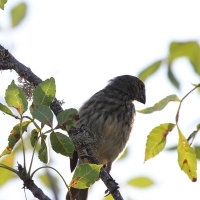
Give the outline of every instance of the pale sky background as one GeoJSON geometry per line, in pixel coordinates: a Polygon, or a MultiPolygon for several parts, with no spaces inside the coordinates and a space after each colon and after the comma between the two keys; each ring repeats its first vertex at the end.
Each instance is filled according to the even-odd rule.
{"type": "MultiPolygon", "coordinates": [[[[4,29],[0,31],[0,43],[10,50],[19,61],[31,68],[33,72],[44,80],[50,77],[56,78],[57,92],[57,98],[66,102],[63,107],[64,109],[73,107],[78,109],[90,96],[104,87],[108,80],[116,76],[125,74],[136,75],[144,68],[156,60],[167,56],[169,43],[173,41],[185,41],[192,40],[199,41],[200,35],[199,21],[200,17],[200,2],[192,0],[164,0],[122,1],[114,0],[89,1],[43,0],[27,0],[28,6],[28,15],[21,25],[14,30],[9,29],[9,11],[19,0],[8,0],[4,11],[0,10],[0,24],[4,29]]],[[[174,123],[178,103],[170,103],[163,111],[154,113],[150,115],[137,114],[132,135],[129,144],[130,153],[127,158],[114,164],[111,174],[120,185],[120,190],[125,200],[131,199],[138,200],[153,200],[185,199],[199,200],[199,181],[192,183],[184,172],[180,170],[177,161],[177,154],[164,151],[154,158],[144,163],[144,153],[147,134],[155,127],[160,124],[169,122],[174,123]],[[142,189],[126,187],[125,182],[129,179],[138,176],[147,176],[153,179],[156,184],[148,189],[142,189]]],[[[174,89],[166,78],[166,69],[164,65],[154,76],[145,81],[147,101],[145,106],[135,101],[136,110],[151,106],[164,97],[176,93],[181,99],[192,87],[191,83],[199,83],[199,78],[191,69],[189,62],[185,59],[181,59],[174,63],[175,67],[174,71],[181,82],[181,91],[174,89]]],[[[195,128],[199,121],[199,95],[195,91],[183,102],[179,124],[183,134],[187,137],[195,128]]],[[[9,183],[0,189],[0,200],[11,200],[15,194],[15,199],[25,199],[21,180],[17,179],[10,185],[9,183]]],[[[0,152],[7,146],[7,137],[11,129],[17,122],[9,117],[0,113],[1,128],[0,141],[0,152]]],[[[53,161],[52,166],[58,169],[69,183],[71,179],[68,158],[50,152],[53,161]]],[[[4,92],[10,82],[16,78],[15,72],[1,72],[0,77],[0,99],[3,103],[4,92]]],[[[89,200],[93,199],[98,200],[102,199],[106,188],[100,180],[93,187],[89,195],[89,200]]],[[[176,129],[168,135],[167,148],[176,145],[178,140],[176,129]]],[[[60,194],[59,199],[65,199],[66,189],[60,178],[60,194]]],[[[39,180],[35,178],[35,183],[42,187],[46,194],[53,198],[51,191],[44,187],[39,180]]],[[[35,161],[33,168],[42,167],[43,163],[35,161]]],[[[26,191],[28,200],[34,199],[29,191],[26,191]]],[[[16,161],[22,164],[22,158],[20,154],[16,161]]],[[[199,136],[196,141],[198,145],[199,136]]]]}

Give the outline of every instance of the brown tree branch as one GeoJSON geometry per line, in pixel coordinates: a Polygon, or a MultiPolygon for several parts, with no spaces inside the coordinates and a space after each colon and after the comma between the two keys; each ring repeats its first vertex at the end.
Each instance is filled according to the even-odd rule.
{"type": "MultiPolygon", "coordinates": [[[[32,72],[30,68],[27,67],[14,58],[4,47],[0,45],[0,70],[15,70],[18,75],[31,83],[35,86],[36,86],[42,82],[42,80],[32,72]]],[[[107,187],[109,191],[112,195],[115,200],[123,200],[123,199],[118,189],[118,187],[116,187],[116,183],[109,174],[104,168],[102,168],[100,173],[100,177],[104,183],[107,187]]],[[[43,193],[41,189],[37,188],[38,187],[34,184],[33,180],[28,180],[28,186],[26,180],[21,179],[23,180],[26,187],[31,190],[34,196],[38,193],[37,192],[41,193],[41,197],[43,193]]],[[[56,116],[61,112],[63,111],[63,110],[58,100],[55,98],[53,102],[50,107],[56,116]]],[[[92,151],[91,148],[87,147],[86,149],[90,159],[91,163],[95,164],[99,164],[99,162],[92,151]]],[[[69,135],[70,137],[70,133],[69,131],[69,135]]]]}

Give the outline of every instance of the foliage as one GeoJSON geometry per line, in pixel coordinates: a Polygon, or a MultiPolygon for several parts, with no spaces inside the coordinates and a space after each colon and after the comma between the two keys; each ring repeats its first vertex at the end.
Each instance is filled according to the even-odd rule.
{"type": "MultiPolygon", "coordinates": [[[[20,2],[9,11],[9,15],[11,20],[10,19],[11,23],[11,27],[14,28],[18,26],[25,18],[27,14],[27,4],[23,2],[20,2]]],[[[0,9],[4,10],[5,5],[7,2],[7,0],[0,0],[0,9]]]]}
{"type": "MultiPolygon", "coordinates": [[[[155,156],[161,152],[164,148],[166,144],[168,134],[176,127],[178,133],[179,139],[177,143],[177,147],[170,149],[173,150],[177,150],[178,154],[178,163],[180,167],[188,176],[194,183],[197,179],[197,158],[196,153],[199,154],[197,150],[198,148],[193,149],[191,146],[200,128],[199,124],[197,125],[197,129],[186,139],[182,133],[180,128],[178,124],[179,118],[180,109],[184,99],[193,91],[200,88],[200,83],[196,84],[193,84],[193,89],[186,94],[181,100],[175,95],[170,95],[161,100],[153,106],[142,110],[138,110],[139,113],[147,114],[162,110],[169,102],[178,102],[179,104],[176,114],[175,119],[175,123],[165,123],[158,126],[153,129],[150,133],[147,138],[145,154],[145,161],[155,156]]],[[[190,41],[192,42],[173,42],[170,44],[168,57],[165,59],[161,59],[148,67],[141,72],[138,76],[143,80],[145,80],[158,70],[162,63],[166,63],[168,67],[168,77],[171,83],[178,89],[180,84],[174,75],[172,71],[172,65],[175,59],[182,57],[188,58],[194,71],[200,76],[200,48],[197,42],[190,41]]]]}
{"type": "MultiPolygon", "coordinates": [[[[175,118],[175,124],[169,123],[162,124],[156,127],[152,130],[148,136],[146,144],[145,157],[145,161],[151,158],[152,158],[161,152],[164,148],[166,144],[166,140],[169,132],[171,132],[174,128],[176,126],[178,130],[179,136],[178,147],[177,152],[178,150],[178,162],[181,169],[182,170],[187,174],[190,179],[194,182],[197,180],[197,161],[195,151],[190,145],[188,141],[190,140],[194,140],[198,131],[199,131],[199,126],[197,126],[197,130],[191,134],[187,141],[178,126],[179,114],[183,100],[193,91],[199,87],[200,87],[200,84],[198,84],[180,100],[179,100],[177,96],[174,100],[175,101],[179,101],[179,105],[175,118]]],[[[158,106],[163,108],[163,101],[166,101],[167,97],[160,101],[152,107],[137,111],[146,114],[151,113],[158,110],[158,106]]],[[[167,103],[164,104],[167,105],[167,103]]]]}
{"type": "Polygon", "coordinates": [[[81,189],[87,188],[91,186],[99,177],[99,172],[102,165],[88,164],[82,164],[82,165],[77,167],[72,179],[71,183],[70,181],[70,186],[73,187],[81,189]]]}
{"type": "Polygon", "coordinates": [[[165,58],[159,60],[155,62],[140,72],[138,76],[141,80],[145,81],[146,79],[152,75],[161,67],[162,67],[162,64],[166,64],[167,66],[167,76],[170,82],[178,89],[179,89],[180,84],[173,72],[172,68],[174,67],[173,64],[174,61],[178,58],[182,57],[186,57],[189,61],[191,64],[192,69],[193,69],[196,74],[200,75],[200,47],[198,43],[194,41],[190,41],[186,42],[172,42],[169,46],[169,55],[165,58]]]}
{"type": "MultiPolygon", "coordinates": [[[[14,159],[14,155],[12,153],[16,146],[21,145],[23,150],[23,157],[24,161],[23,168],[26,170],[27,178],[32,178],[36,171],[42,168],[53,168],[49,166],[39,167],[32,172],[32,168],[33,156],[36,152],[36,148],[38,148],[38,157],[43,163],[48,164],[50,158],[49,155],[49,148],[47,140],[50,140],[51,146],[54,151],[65,156],[71,157],[74,151],[74,146],[70,138],[66,134],[56,131],[60,129],[62,132],[64,123],[66,126],[66,132],[72,126],[73,126],[78,115],[78,110],[71,108],[61,112],[57,117],[57,125],[53,128],[53,121],[54,115],[49,107],[54,99],[56,88],[54,79],[51,78],[44,81],[35,88],[33,95],[33,101],[29,108],[31,116],[32,117],[25,115],[28,109],[28,102],[23,90],[16,85],[13,80],[6,90],[5,99],[8,106],[0,103],[0,110],[5,114],[14,118],[19,122],[12,129],[8,138],[8,144],[0,155],[0,158],[8,154],[12,154],[8,156],[3,159],[0,164],[0,168],[7,169],[6,176],[1,176],[1,185],[13,177],[12,173],[8,173],[9,170],[19,176],[18,171],[12,168],[14,159]],[[26,165],[26,153],[25,149],[27,149],[25,140],[29,139],[32,151],[32,158],[28,167],[26,165]],[[27,129],[32,124],[34,127],[29,135],[27,133],[27,129]],[[9,107],[15,108],[18,114],[14,114],[9,107]],[[45,126],[48,130],[43,130],[45,126]]],[[[85,165],[80,165],[74,175],[75,177],[78,173],[80,180],[75,179],[72,183],[76,180],[76,184],[70,184],[72,186],[82,188],[88,187],[95,182],[99,175],[101,165],[92,165],[89,164],[85,165]],[[88,176],[93,178],[88,185],[88,176]]],[[[40,178],[44,181],[44,176],[40,178]]]]}
{"type": "Polygon", "coordinates": [[[11,12],[11,16],[12,26],[13,28],[19,25],[25,17],[27,12],[27,5],[24,3],[19,3],[18,5],[13,8],[12,8],[11,12]]]}
{"type": "Polygon", "coordinates": [[[130,186],[134,186],[140,188],[146,188],[152,186],[154,183],[152,180],[146,177],[140,176],[142,177],[136,177],[132,179],[131,179],[127,182],[130,186]]]}

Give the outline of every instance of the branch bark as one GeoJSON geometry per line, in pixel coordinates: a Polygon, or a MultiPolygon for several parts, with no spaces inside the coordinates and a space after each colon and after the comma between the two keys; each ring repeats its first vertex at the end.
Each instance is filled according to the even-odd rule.
{"type": "MultiPolygon", "coordinates": [[[[30,68],[26,67],[25,65],[21,63],[17,60],[4,47],[0,45],[0,70],[15,70],[18,75],[26,80],[36,86],[42,82],[42,80],[36,75],[32,72],[30,68]]],[[[103,168],[102,168],[100,173],[100,177],[104,183],[107,187],[109,191],[112,195],[115,200],[123,200],[123,199],[119,191],[116,187],[116,183],[111,177],[107,171],[103,168]]],[[[26,187],[30,190],[31,190],[34,196],[39,193],[39,196],[35,196],[38,198],[42,200],[49,200],[49,198],[44,199],[40,197],[44,194],[43,191],[34,184],[33,180],[28,180],[30,181],[26,182],[27,180],[23,180],[26,187]]],[[[56,116],[61,112],[63,111],[63,110],[58,100],[55,98],[50,107],[56,116]]],[[[87,148],[87,152],[90,158],[91,163],[95,164],[99,164],[99,162],[92,151],[91,148],[87,148]]],[[[69,135],[70,137],[70,133],[69,131],[69,135]]]]}
{"type": "Polygon", "coordinates": [[[35,185],[34,181],[28,178],[27,177],[27,173],[24,168],[23,168],[21,164],[18,163],[18,166],[19,176],[22,181],[23,179],[24,185],[23,189],[24,188],[29,189],[32,193],[34,196],[35,197],[39,199],[40,200],[52,200],[46,195],[45,195],[41,189],[36,186],[38,185],[35,185]]]}

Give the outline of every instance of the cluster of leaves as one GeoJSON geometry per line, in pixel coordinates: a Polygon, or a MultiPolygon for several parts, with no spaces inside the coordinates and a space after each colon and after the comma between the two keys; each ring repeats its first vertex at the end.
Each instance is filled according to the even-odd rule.
{"type": "MultiPolygon", "coordinates": [[[[53,118],[54,116],[49,106],[50,106],[55,97],[56,88],[54,79],[51,78],[44,81],[36,87],[33,93],[33,101],[29,108],[31,116],[24,115],[28,109],[28,102],[26,98],[25,93],[12,81],[6,90],[5,96],[5,100],[7,105],[0,104],[0,111],[20,121],[12,129],[8,138],[8,146],[4,149],[0,155],[0,158],[6,155],[11,154],[4,159],[0,164],[0,168],[4,168],[13,172],[19,176],[19,172],[12,168],[13,162],[13,158],[11,163],[7,162],[8,158],[13,156],[12,152],[17,143],[21,143],[23,151],[23,158],[24,160],[23,167],[27,176],[26,178],[32,178],[35,172],[39,169],[46,167],[53,168],[49,166],[41,167],[37,169],[31,174],[31,170],[33,159],[35,153],[36,147],[39,147],[38,156],[43,163],[48,164],[49,160],[49,156],[48,152],[50,147],[48,146],[47,139],[49,138],[52,148],[55,152],[65,156],[72,157],[74,150],[74,146],[72,141],[67,135],[57,130],[63,128],[63,125],[65,125],[65,131],[69,131],[74,124],[77,118],[78,112],[77,110],[73,108],[67,109],[59,113],[56,117],[57,121],[57,125],[53,128],[53,118]],[[28,170],[26,166],[26,150],[24,139],[25,135],[30,141],[33,151],[32,156],[28,170]],[[27,128],[32,124],[34,127],[29,135],[24,134],[27,130],[27,128]],[[14,114],[9,107],[15,108],[18,114],[14,114]],[[48,130],[44,130],[44,127],[48,127],[48,130]]],[[[70,186],[80,188],[84,188],[88,187],[96,181],[99,175],[101,165],[92,165],[86,164],[78,167],[70,184],[70,186]]]]}
{"type": "MultiPolygon", "coordinates": [[[[17,26],[22,22],[26,15],[27,11],[27,4],[23,2],[19,3],[14,7],[10,10],[10,15],[11,21],[12,25],[11,23],[12,28],[16,27],[17,26]]],[[[0,9],[4,10],[4,7],[7,2],[7,0],[0,0],[0,9]]]]}
{"type": "MultiPolygon", "coordinates": [[[[175,101],[179,102],[179,105],[175,119],[176,123],[168,123],[162,124],[154,128],[150,133],[147,140],[146,146],[145,157],[145,161],[155,156],[164,149],[168,133],[177,127],[179,136],[179,140],[177,145],[173,150],[178,149],[178,162],[180,167],[189,177],[193,181],[197,181],[197,173],[196,175],[197,163],[196,159],[200,158],[198,151],[200,149],[198,148],[193,149],[191,146],[196,136],[200,129],[200,125],[198,123],[196,130],[186,139],[182,133],[178,125],[179,113],[183,101],[193,90],[198,89],[196,90],[200,91],[200,84],[193,84],[194,88],[180,100],[176,95],[171,95],[163,99],[151,107],[137,111],[145,114],[152,113],[152,112],[161,110],[171,101],[175,101]]],[[[200,75],[200,48],[198,43],[194,41],[189,41],[187,42],[172,42],[169,46],[169,54],[166,58],[158,60],[149,66],[139,73],[138,77],[144,81],[155,73],[163,64],[167,64],[167,76],[172,84],[178,89],[180,88],[180,84],[178,80],[175,76],[172,70],[174,60],[178,58],[185,57],[189,60],[192,68],[197,75],[200,75]]]]}
{"type": "Polygon", "coordinates": [[[200,48],[198,43],[194,41],[189,41],[187,42],[171,42],[171,44],[169,46],[169,54],[167,57],[167,58],[160,59],[155,62],[149,66],[139,73],[138,77],[142,80],[144,81],[149,77],[155,73],[161,66],[164,66],[161,64],[167,64],[167,78],[168,76],[170,82],[179,90],[180,84],[178,80],[172,71],[173,63],[177,58],[186,57],[189,61],[191,64],[191,66],[194,71],[197,75],[200,75],[200,48]]]}
{"type": "Polygon", "coordinates": [[[66,123],[69,127],[73,125],[73,121],[74,115],[78,114],[77,110],[73,109],[69,109],[62,112],[57,116],[57,126],[53,129],[53,113],[49,107],[55,97],[55,82],[53,78],[49,78],[38,86],[34,91],[33,96],[33,102],[30,107],[30,111],[32,118],[24,115],[28,108],[28,102],[24,93],[13,81],[8,87],[6,91],[5,98],[8,108],[7,106],[0,103],[0,110],[5,113],[15,118],[20,120],[20,123],[14,126],[8,138],[8,145],[5,149],[1,154],[0,157],[11,153],[13,148],[20,139],[31,123],[36,127],[31,131],[31,143],[32,147],[36,146],[38,141],[42,142],[39,152],[39,158],[42,162],[47,163],[49,159],[48,154],[48,148],[46,142],[47,134],[51,133],[50,134],[50,139],[52,147],[56,152],[66,156],[72,156],[74,149],[73,144],[70,138],[63,134],[59,132],[55,132],[55,130],[60,128],[60,125],[66,123]],[[9,108],[10,107],[15,108],[18,112],[19,115],[15,115],[9,108]],[[50,130],[42,132],[44,125],[50,126],[50,130]],[[35,119],[36,119],[41,123],[40,127],[37,123],[35,119]],[[28,119],[27,121],[23,121],[24,119],[28,119]]]}
{"type": "Polygon", "coordinates": [[[197,133],[200,129],[200,124],[197,125],[197,130],[196,130],[190,135],[188,139],[186,139],[184,135],[182,133],[178,125],[179,115],[179,114],[183,100],[194,90],[199,87],[200,87],[200,84],[198,84],[188,93],[180,100],[176,95],[172,95],[168,96],[157,103],[154,106],[137,111],[144,114],[148,114],[153,112],[162,110],[170,101],[179,102],[179,105],[175,118],[176,123],[167,123],[161,124],[153,129],[150,133],[147,138],[145,154],[145,161],[151,158],[152,158],[161,152],[164,148],[165,147],[168,134],[176,127],[177,127],[179,139],[177,146],[178,158],[178,163],[181,169],[182,170],[187,174],[190,179],[194,182],[197,180],[197,161],[195,151],[191,146],[193,144],[188,141],[193,141],[197,134],[197,133]]]}

